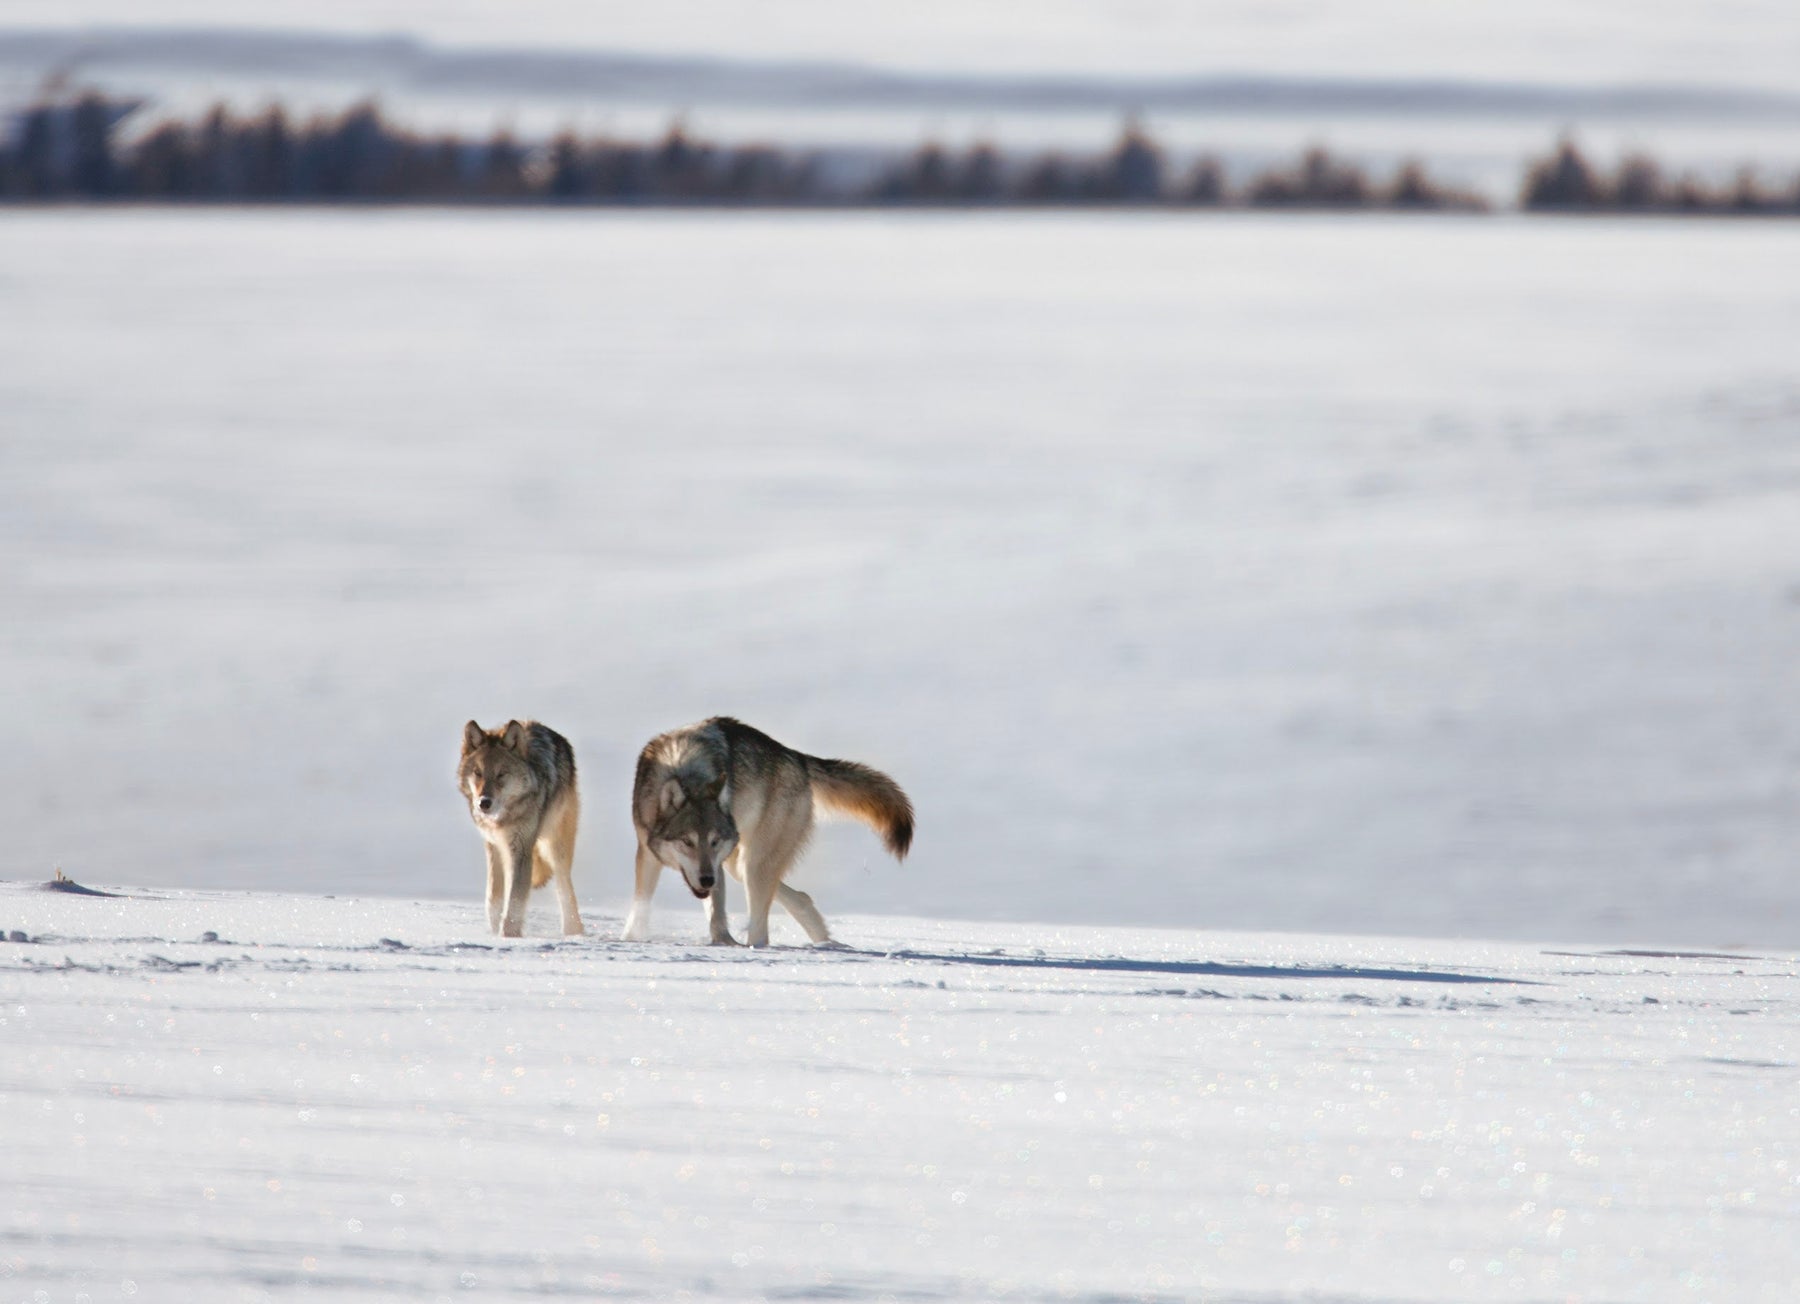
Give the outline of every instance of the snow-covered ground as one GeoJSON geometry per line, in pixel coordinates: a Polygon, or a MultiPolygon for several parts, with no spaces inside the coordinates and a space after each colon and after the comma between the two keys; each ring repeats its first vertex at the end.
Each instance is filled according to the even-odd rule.
{"type": "Polygon", "coordinates": [[[1696,944],[1800,944],[1800,225],[1717,222],[1091,217],[598,216],[583,214],[45,212],[0,215],[0,667],[5,707],[6,878],[85,877],[147,884],[461,897],[476,890],[482,855],[451,778],[461,724],[535,714],[575,740],[587,799],[575,873],[586,899],[620,902],[631,882],[627,792],[637,747],[661,728],[729,711],[808,751],[877,763],[909,788],[921,813],[914,857],[896,868],[862,829],[829,829],[808,864],[828,919],[839,913],[1696,944]]]}
{"type": "Polygon", "coordinates": [[[0,884],[0,953],[0,1298],[9,1301],[592,1298],[905,1300],[1646,1301],[1788,1304],[1800,1281],[1800,963],[1791,952],[1667,953],[1596,948],[840,918],[841,950],[719,951],[702,946],[698,906],[663,916],[652,944],[617,943],[618,917],[590,907],[590,936],[561,940],[542,893],[526,938],[503,943],[482,934],[479,903],[128,889],[107,899],[0,884]]]}

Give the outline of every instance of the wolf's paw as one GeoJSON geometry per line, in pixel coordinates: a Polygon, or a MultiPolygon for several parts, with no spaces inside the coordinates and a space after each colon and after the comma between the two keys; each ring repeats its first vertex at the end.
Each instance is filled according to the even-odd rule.
{"type": "Polygon", "coordinates": [[[730,935],[726,934],[722,936],[714,936],[709,940],[708,945],[718,947],[735,947],[743,945],[730,935]]]}
{"type": "Polygon", "coordinates": [[[620,935],[620,940],[630,942],[646,942],[650,940],[650,930],[647,922],[634,918],[627,921],[620,935]]]}
{"type": "Polygon", "coordinates": [[[848,951],[852,949],[848,944],[833,938],[826,938],[812,943],[812,949],[830,951],[848,951]]]}

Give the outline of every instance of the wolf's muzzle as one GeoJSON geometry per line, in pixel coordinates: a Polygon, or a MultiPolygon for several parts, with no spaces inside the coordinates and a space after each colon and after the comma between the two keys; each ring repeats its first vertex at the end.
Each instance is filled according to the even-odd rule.
{"type": "Polygon", "coordinates": [[[484,795],[477,799],[477,806],[479,810],[485,813],[491,811],[493,804],[493,798],[484,795]]]}

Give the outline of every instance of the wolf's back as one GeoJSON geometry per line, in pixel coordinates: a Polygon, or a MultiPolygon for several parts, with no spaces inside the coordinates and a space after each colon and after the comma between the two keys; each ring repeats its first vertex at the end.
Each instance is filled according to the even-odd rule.
{"type": "Polygon", "coordinates": [[[880,771],[857,762],[806,756],[805,761],[815,802],[828,810],[854,818],[867,825],[881,837],[887,849],[898,859],[904,859],[910,847],[914,825],[914,813],[909,798],[896,782],[880,771]]]}

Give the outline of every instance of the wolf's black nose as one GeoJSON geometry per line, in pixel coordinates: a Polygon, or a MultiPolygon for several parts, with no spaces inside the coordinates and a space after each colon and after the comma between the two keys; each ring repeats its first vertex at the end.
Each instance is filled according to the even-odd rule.
{"type": "Polygon", "coordinates": [[[490,810],[492,806],[492,798],[487,796],[480,796],[477,803],[480,810],[486,812],[490,810]]]}
{"type": "Polygon", "coordinates": [[[700,879],[699,884],[702,889],[710,889],[714,886],[715,880],[710,877],[704,877],[700,879]]]}

